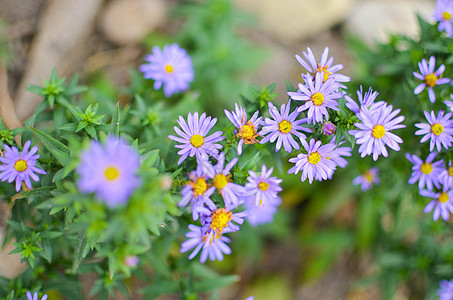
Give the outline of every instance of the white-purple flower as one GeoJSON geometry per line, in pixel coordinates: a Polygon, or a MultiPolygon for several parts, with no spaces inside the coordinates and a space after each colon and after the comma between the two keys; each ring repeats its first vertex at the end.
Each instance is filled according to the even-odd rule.
{"type": "Polygon", "coordinates": [[[352,148],[350,147],[342,147],[340,146],[346,142],[342,141],[337,145],[335,143],[335,138],[332,138],[330,142],[334,147],[332,151],[331,156],[329,157],[334,163],[340,167],[344,168],[346,167],[348,163],[346,159],[342,157],[348,157],[352,156],[352,148]]]}
{"type": "Polygon", "coordinates": [[[243,218],[247,216],[249,212],[245,211],[234,213],[232,211],[233,208],[230,209],[222,208],[215,206],[206,212],[201,213],[200,218],[202,225],[202,233],[208,233],[208,238],[211,239],[211,235],[214,235],[214,239],[218,238],[218,235],[222,235],[228,228],[228,232],[234,232],[239,230],[239,225],[242,225],[244,221],[243,218]]]}
{"type": "Polygon", "coordinates": [[[179,207],[183,207],[190,203],[193,220],[198,220],[199,215],[202,213],[211,212],[204,206],[206,205],[211,208],[215,208],[215,204],[213,202],[209,197],[212,195],[215,190],[214,186],[209,187],[206,180],[207,176],[204,172],[202,166],[198,165],[196,170],[192,171],[188,175],[189,180],[181,190],[182,200],[178,204],[179,207]]]}
{"type": "Polygon", "coordinates": [[[280,202],[275,202],[271,204],[265,203],[261,203],[255,206],[255,200],[253,197],[249,197],[244,204],[249,214],[247,217],[248,222],[254,227],[262,224],[269,223],[273,221],[274,216],[278,209],[278,207],[281,203],[281,198],[276,199],[280,202]]]}
{"type": "Polygon", "coordinates": [[[453,188],[453,170],[452,161],[449,161],[448,166],[445,170],[444,168],[443,170],[439,176],[439,182],[445,187],[449,188],[453,188]]]}
{"type": "Polygon", "coordinates": [[[444,117],[444,111],[440,110],[436,118],[434,111],[429,112],[425,111],[424,110],[424,114],[428,122],[429,123],[419,123],[415,124],[416,128],[421,128],[415,132],[415,135],[424,135],[420,142],[423,143],[430,139],[430,151],[434,151],[434,147],[436,145],[437,151],[441,151],[441,145],[446,149],[452,146],[453,136],[453,121],[450,119],[453,113],[447,113],[444,117]]]}
{"type": "Polygon", "coordinates": [[[20,154],[17,148],[13,146],[12,148],[5,144],[5,149],[4,156],[0,156],[0,161],[3,163],[0,167],[0,181],[7,181],[10,183],[15,180],[15,188],[18,193],[21,188],[21,184],[23,181],[30,190],[32,186],[30,178],[37,182],[40,178],[34,173],[41,174],[48,174],[43,170],[37,167],[36,166],[37,159],[41,156],[39,154],[35,154],[39,148],[36,145],[29,150],[32,141],[28,140],[24,145],[22,152],[20,154]]]}
{"type": "Polygon", "coordinates": [[[294,100],[299,101],[305,101],[305,103],[296,110],[300,111],[298,112],[308,110],[307,114],[308,124],[314,123],[313,124],[324,121],[324,116],[327,121],[329,118],[327,108],[339,111],[337,99],[342,98],[343,93],[337,91],[339,87],[339,83],[332,78],[324,82],[323,81],[323,75],[320,73],[316,73],[313,83],[313,77],[307,77],[307,86],[300,83],[298,84],[299,90],[296,92],[290,92],[286,93],[294,100]]]}
{"type": "Polygon", "coordinates": [[[136,173],[140,165],[140,157],[138,153],[121,139],[109,135],[104,145],[96,141],[91,141],[88,149],[83,151],[80,155],[80,162],[77,168],[77,172],[79,176],[77,183],[79,190],[84,193],[95,193],[97,197],[111,207],[127,203],[129,197],[141,183],[140,179],[136,173]]]}
{"type": "Polygon", "coordinates": [[[437,155],[438,154],[434,152],[429,154],[425,162],[417,156],[406,153],[406,158],[414,165],[412,168],[412,173],[411,177],[408,182],[409,184],[413,184],[419,181],[418,185],[420,190],[426,186],[427,189],[431,191],[433,188],[433,186],[440,188],[439,181],[439,177],[442,172],[444,163],[443,160],[433,162],[437,155]]]}
{"type": "Polygon", "coordinates": [[[353,124],[359,129],[349,131],[350,134],[355,135],[356,143],[360,145],[359,150],[358,150],[362,157],[372,154],[375,161],[378,159],[379,155],[388,156],[386,145],[398,152],[400,149],[399,143],[404,142],[401,138],[391,132],[394,129],[404,128],[406,126],[400,123],[406,118],[403,116],[396,117],[400,110],[400,109],[393,110],[392,105],[386,105],[386,104],[372,110],[363,107],[356,117],[362,122],[353,124]]]}
{"type": "Polygon", "coordinates": [[[311,49],[307,46],[307,52],[302,53],[305,58],[307,62],[299,55],[295,55],[296,59],[307,71],[311,73],[310,75],[302,75],[304,80],[311,75],[311,76],[315,76],[317,73],[321,73],[324,83],[327,79],[332,78],[337,82],[349,82],[351,79],[347,76],[342,74],[336,73],[344,68],[342,64],[333,65],[333,57],[328,58],[329,47],[325,47],[325,48],[322,54],[320,63],[317,63],[313,53],[311,49]]]}
{"type": "Polygon", "coordinates": [[[379,170],[375,167],[373,167],[368,170],[361,175],[360,175],[355,178],[354,177],[353,184],[356,185],[360,185],[362,191],[365,191],[369,189],[374,185],[375,185],[379,184],[380,180],[378,176],[379,176],[379,170]]]}
{"type": "Polygon", "coordinates": [[[245,185],[245,193],[253,197],[256,206],[264,203],[267,204],[271,204],[275,202],[280,202],[278,194],[283,189],[279,186],[282,180],[274,176],[271,176],[273,171],[273,166],[269,170],[263,163],[261,170],[261,174],[259,175],[250,169],[248,172],[250,176],[246,178],[248,182],[245,185]]]}
{"type": "Polygon", "coordinates": [[[417,95],[421,93],[428,86],[428,93],[430,101],[434,103],[436,99],[435,94],[433,88],[434,86],[449,83],[451,79],[447,78],[442,78],[442,75],[445,69],[445,65],[442,64],[435,72],[435,57],[431,56],[428,64],[424,58],[418,64],[421,74],[413,71],[413,75],[417,78],[424,81],[420,84],[414,89],[414,94],[417,95]]]}
{"type": "Polygon", "coordinates": [[[291,99],[289,102],[281,105],[280,114],[276,107],[270,102],[268,103],[270,116],[271,115],[272,119],[266,118],[260,134],[263,138],[260,143],[265,143],[269,141],[272,143],[277,139],[276,148],[276,152],[280,150],[282,145],[287,152],[291,152],[292,148],[299,149],[300,147],[292,135],[296,136],[301,140],[306,139],[306,135],[298,131],[311,132],[313,130],[299,125],[307,122],[307,118],[296,120],[300,112],[296,110],[289,114],[291,99]]]}
{"type": "MultiPolygon", "coordinates": [[[[39,300],[38,297],[38,293],[36,292],[34,292],[33,296],[30,291],[27,291],[26,296],[27,296],[27,300],[39,300]]],[[[48,295],[46,294],[40,299],[42,300],[46,300],[48,297],[48,295]]]]}
{"type": "MultiPolygon", "coordinates": [[[[209,235],[209,233],[204,233],[201,227],[191,224],[188,227],[190,231],[185,234],[188,239],[181,244],[180,252],[183,253],[195,248],[189,256],[188,258],[192,259],[201,251],[200,262],[203,263],[209,258],[212,261],[216,260],[223,261],[223,254],[230,254],[231,250],[227,244],[232,240],[222,235],[209,235]]],[[[227,227],[224,232],[226,233],[229,229],[227,227]]]]}
{"type": "Polygon", "coordinates": [[[374,102],[376,98],[379,94],[377,91],[373,91],[371,87],[369,88],[368,92],[363,93],[362,86],[360,86],[360,90],[357,90],[357,94],[359,103],[358,105],[350,96],[346,95],[345,96],[346,102],[347,100],[346,106],[352,111],[356,114],[360,112],[362,107],[364,107],[368,109],[377,108],[381,105],[385,105],[385,102],[381,101],[376,103],[374,102]]]}
{"type": "Polygon", "coordinates": [[[446,280],[441,280],[439,284],[440,287],[439,288],[437,292],[437,294],[439,297],[439,299],[437,300],[453,300],[453,279],[448,281],[446,280]]]}
{"type": "Polygon", "coordinates": [[[446,31],[448,37],[453,37],[453,27],[452,23],[453,7],[453,2],[450,0],[437,0],[437,3],[436,8],[434,12],[433,17],[435,21],[439,22],[438,26],[438,30],[439,32],[446,31]]]}
{"type": "Polygon", "coordinates": [[[139,67],[139,71],[142,72],[145,79],[151,79],[155,80],[154,89],[160,89],[163,84],[163,87],[165,96],[169,97],[173,94],[183,91],[189,88],[189,84],[193,81],[194,73],[191,59],[185,49],[180,48],[178,44],[165,45],[162,51],[157,45],[152,48],[152,54],[145,56],[145,60],[149,62],[148,64],[144,64],[139,67]]]}
{"type": "Polygon", "coordinates": [[[262,117],[257,118],[259,111],[256,111],[253,115],[250,120],[248,120],[246,110],[241,106],[235,103],[235,111],[231,112],[225,109],[224,111],[227,117],[230,121],[236,128],[235,133],[237,138],[241,138],[238,143],[237,150],[238,155],[242,155],[242,148],[243,144],[252,144],[260,142],[256,138],[260,135],[257,133],[262,122],[262,117]]]}
{"type": "Polygon", "coordinates": [[[225,160],[225,153],[221,152],[218,156],[217,160],[218,160],[217,164],[213,167],[206,159],[201,162],[204,171],[207,175],[213,182],[213,186],[217,189],[224,200],[226,209],[230,209],[236,207],[241,204],[240,198],[244,192],[244,187],[234,183],[230,179],[231,175],[229,174],[234,165],[237,163],[238,159],[236,158],[232,159],[224,168],[225,160]]]}
{"type": "Polygon", "coordinates": [[[217,143],[224,139],[222,131],[217,131],[208,136],[207,134],[217,122],[217,118],[206,117],[206,113],[202,113],[200,118],[197,111],[194,114],[188,113],[187,123],[181,115],[177,121],[181,129],[174,125],[174,130],[180,137],[169,135],[168,138],[182,144],[175,145],[175,147],[179,149],[178,154],[181,156],[178,162],[178,165],[182,163],[189,155],[191,157],[196,156],[198,163],[202,158],[206,159],[208,155],[215,156],[218,154],[218,150],[223,146],[217,143]]]}
{"type": "Polygon", "coordinates": [[[334,172],[337,164],[330,158],[336,145],[332,144],[321,145],[321,141],[316,141],[312,138],[309,145],[304,139],[301,143],[307,152],[307,154],[301,153],[296,157],[289,159],[289,162],[295,163],[295,166],[288,171],[288,175],[292,173],[297,174],[302,169],[301,181],[304,182],[308,178],[311,185],[314,179],[321,181],[330,178],[334,172]]]}
{"type": "Polygon", "coordinates": [[[453,195],[453,190],[444,188],[442,191],[436,193],[432,191],[426,190],[420,190],[420,195],[432,198],[432,200],[424,209],[424,213],[428,213],[434,210],[433,215],[433,220],[436,221],[438,220],[440,216],[446,221],[448,221],[450,213],[453,213],[453,203],[452,199],[453,195]]]}

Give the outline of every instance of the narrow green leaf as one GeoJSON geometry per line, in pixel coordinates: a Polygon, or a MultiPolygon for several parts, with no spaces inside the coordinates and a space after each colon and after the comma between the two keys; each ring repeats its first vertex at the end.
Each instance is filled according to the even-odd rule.
{"type": "Polygon", "coordinates": [[[60,164],[64,166],[68,164],[70,160],[70,149],[65,145],[59,141],[47,134],[39,130],[29,126],[30,129],[35,135],[43,144],[46,148],[60,163],[60,164]]]}

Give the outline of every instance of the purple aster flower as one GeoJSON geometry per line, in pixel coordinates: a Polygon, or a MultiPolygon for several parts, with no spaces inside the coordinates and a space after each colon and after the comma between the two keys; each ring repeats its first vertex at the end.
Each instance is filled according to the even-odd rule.
{"type": "MultiPolygon", "coordinates": [[[[295,56],[299,63],[309,72],[314,76],[319,73],[322,74],[323,82],[327,81],[328,78],[333,78],[335,82],[349,82],[351,78],[342,74],[335,73],[343,69],[343,64],[333,65],[332,66],[334,58],[332,57],[328,58],[329,47],[325,47],[324,51],[322,54],[320,63],[317,63],[312,51],[308,46],[307,48],[307,53],[305,52],[302,53],[308,63],[300,56],[298,55],[295,56]]],[[[302,75],[305,82],[308,76],[302,75]]]]}
{"type": "Polygon", "coordinates": [[[452,163],[453,162],[449,161],[447,169],[443,169],[443,170],[439,176],[439,182],[445,187],[449,188],[453,188],[453,168],[452,163]]]}
{"type": "Polygon", "coordinates": [[[328,121],[326,122],[324,122],[322,126],[322,130],[324,135],[328,135],[330,136],[335,134],[336,127],[335,126],[332,122],[328,121]]]}
{"type": "Polygon", "coordinates": [[[450,213],[453,213],[453,203],[452,199],[453,195],[453,190],[444,188],[442,191],[436,193],[432,191],[426,190],[421,190],[420,193],[423,196],[429,197],[433,199],[424,209],[424,213],[430,213],[434,208],[433,218],[434,222],[438,220],[440,216],[446,221],[448,221],[450,213]]]}
{"type": "Polygon", "coordinates": [[[360,112],[362,107],[369,109],[380,108],[378,107],[385,104],[385,102],[381,101],[376,103],[374,102],[376,98],[379,94],[377,91],[373,91],[371,87],[369,89],[364,95],[363,93],[362,86],[360,86],[360,90],[357,90],[357,94],[359,103],[358,105],[350,96],[346,95],[345,94],[345,98],[347,101],[346,106],[352,111],[356,114],[360,112]]]}
{"type": "MultiPolygon", "coordinates": [[[[205,263],[208,257],[212,261],[216,260],[223,261],[223,254],[230,254],[231,250],[227,244],[232,240],[222,235],[212,235],[208,239],[209,233],[203,234],[201,227],[194,225],[190,224],[188,227],[190,231],[185,235],[188,239],[181,244],[180,252],[183,253],[195,248],[191,254],[189,255],[189,259],[193,259],[201,250],[200,262],[205,263]]],[[[225,234],[229,229],[225,229],[225,234]]]]}
{"type": "MultiPolygon", "coordinates": [[[[30,291],[27,291],[26,296],[27,296],[27,300],[38,300],[38,293],[36,292],[34,292],[33,297],[30,291]]],[[[46,295],[45,295],[40,299],[42,300],[46,300],[48,297],[47,293],[46,295]]]]}
{"type": "Polygon", "coordinates": [[[258,117],[259,110],[255,112],[250,120],[247,120],[247,114],[244,108],[236,103],[235,104],[235,111],[231,112],[225,109],[224,111],[227,117],[233,124],[236,128],[235,132],[237,138],[240,138],[237,148],[238,155],[242,155],[242,146],[245,142],[245,144],[253,144],[259,142],[256,138],[260,135],[257,133],[262,121],[262,117],[258,117]]]}
{"type": "MultiPolygon", "coordinates": [[[[451,111],[453,111],[453,101],[445,101],[444,102],[446,105],[450,110],[451,111]]],[[[453,94],[450,94],[450,98],[453,100],[453,94]]]]}
{"type": "Polygon", "coordinates": [[[307,87],[300,83],[298,84],[299,90],[296,92],[290,92],[286,93],[294,100],[306,102],[296,110],[301,111],[308,110],[307,116],[308,118],[308,123],[313,123],[313,124],[324,121],[324,115],[327,121],[329,117],[327,109],[328,108],[339,111],[337,99],[341,98],[344,94],[341,92],[337,92],[339,85],[333,78],[323,82],[323,75],[320,73],[316,73],[314,83],[312,77],[307,78],[307,87]]]}
{"type": "Polygon", "coordinates": [[[191,172],[188,174],[189,180],[186,184],[181,190],[182,200],[178,204],[179,207],[185,207],[190,201],[191,207],[192,217],[196,222],[200,213],[211,212],[204,206],[206,205],[211,208],[215,208],[215,204],[213,202],[209,197],[212,195],[215,190],[215,187],[209,187],[206,181],[207,175],[205,174],[201,165],[198,165],[196,170],[191,172]]]}
{"type": "Polygon", "coordinates": [[[228,209],[236,207],[241,204],[239,197],[243,195],[244,191],[243,187],[237,184],[233,183],[230,179],[231,175],[229,173],[233,166],[237,163],[238,159],[236,158],[232,159],[224,168],[225,160],[225,153],[221,152],[218,156],[217,160],[218,160],[217,164],[213,166],[207,161],[203,160],[202,164],[204,171],[213,181],[213,185],[219,192],[223,198],[225,203],[225,207],[228,209]]]}
{"type": "Polygon", "coordinates": [[[301,181],[303,182],[308,178],[311,185],[314,178],[319,181],[328,179],[332,175],[336,168],[336,164],[331,158],[335,145],[331,144],[321,145],[321,141],[316,141],[312,138],[309,145],[305,140],[302,140],[302,144],[307,152],[307,154],[302,153],[295,157],[288,160],[296,165],[288,171],[288,175],[292,173],[297,174],[302,169],[301,181]]]}
{"type": "MultiPolygon", "coordinates": [[[[352,154],[352,148],[350,147],[339,147],[346,142],[342,141],[337,145],[339,146],[335,145],[335,138],[332,138],[331,142],[329,143],[333,145],[333,147],[334,147],[329,158],[337,165],[343,168],[345,168],[346,167],[348,163],[344,157],[343,159],[343,156],[350,157],[352,154]]],[[[333,174],[334,173],[330,174],[333,175],[333,174]]]]}
{"type": "Polygon", "coordinates": [[[450,0],[437,0],[437,4],[433,17],[435,21],[439,22],[438,26],[438,30],[439,32],[446,31],[448,37],[453,37],[453,27],[452,23],[453,7],[453,2],[450,0]]]}
{"type": "Polygon", "coordinates": [[[269,107],[269,112],[272,118],[273,119],[265,118],[265,124],[260,132],[264,137],[260,143],[273,142],[277,139],[276,152],[280,150],[282,143],[286,152],[291,152],[294,147],[294,149],[300,149],[299,145],[293,137],[293,134],[300,139],[306,139],[306,135],[298,131],[312,132],[311,129],[299,125],[307,122],[306,118],[295,121],[300,112],[296,110],[289,114],[291,99],[286,105],[282,103],[280,114],[276,107],[270,102],[268,103],[269,107]]]}
{"type": "Polygon", "coordinates": [[[15,179],[15,188],[18,193],[20,190],[22,181],[24,181],[26,185],[31,190],[32,186],[30,178],[37,182],[40,178],[34,173],[42,174],[46,174],[46,172],[36,166],[36,162],[40,155],[35,153],[37,152],[38,148],[37,146],[32,147],[30,151],[29,150],[31,143],[30,139],[24,145],[22,152],[20,154],[17,148],[13,146],[12,148],[5,144],[5,150],[3,158],[0,155],[0,161],[4,164],[0,166],[0,178],[3,182],[7,180],[10,184],[15,179]]]}
{"type": "Polygon", "coordinates": [[[424,82],[417,86],[414,90],[414,94],[417,95],[421,93],[425,88],[428,85],[428,91],[430,102],[434,103],[436,99],[433,89],[434,86],[449,83],[451,79],[447,78],[442,78],[442,75],[445,69],[445,65],[442,64],[436,71],[434,71],[435,67],[435,57],[431,55],[428,65],[425,59],[418,63],[421,74],[413,71],[413,75],[417,78],[424,81],[424,82]]]}
{"type": "Polygon", "coordinates": [[[377,168],[373,167],[361,175],[354,178],[353,183],[355,185],[361,185],[361,191],[365,191],[369,189],[375,184],[375,185],[379,184],[380,180],[378,176],[379,175],[379,171],[377,168]]]}
{"type": "Polygon", "coordinates": [[[178,162],[178,166],[189,156],[193,158],[194,154],[199,162],[201,158],[207,157],[207,155],[215,156],[218,154],[218,150],[223,146],[217,143],[226,137],[222,136],[222,131],[217,131],[207,137],[208,133],[217,122],[217,118],[206,117],[206,113],[204,113],[199,117],[197,111],[194,114],[188,113],[187,123],[181,115],[177,121],[182,130],[176,126],[174,126],[174,130],[180,137],[169,135],[168,138],[182,144],[175,145],[175,147],[179,149],[178,154],[181,156],[178,162]]]}
{"type": "Polygon", "coordinates": [[[439,286],[440,284],[440,288],[438,289],[437,294],[439,296],[439,300],[453,300],[453,280],[448,281],[446,280],[441,280],[439,286]]]}
{"type": "Polygon", "coordinates": [[[155,46],[152,49],[152,54],[145,56],[145,60],[149,62],[149,64],[144,64],[139,67],[139,71],[144,73],[144,79],[151,79],[155,80],[154,89],[160,89],[163,84],[164,93],[166,97],[170,97],[173,94],[188,89],[189,83],[193,81],[194,75],[191,59],[188,55],[185,49],[180,48],[177,43],[170,45],[165,45],[162,51],[159,47],[155,46]]]}
{"type": "Polygon", "coordinates": [[[254,227],[263,224],[270,223],[272,222],[278,206],[281,202],[281,198],[275,198],[280,202],[275,202],[271,204],[260,203],[256,206],[254,197],[250,197],[245,201],[245,205],[249,214],[247,217],[248,222],[254,227]]]}
{"type": "Polygon", "coordinates": [[[77,171],[79,178],[77,184],[80,191],[84,193],[95,193],[97,197],[111,207],[127,203],[129,197],[141,183],[139,178],[136,173],[140,165],[140,157],[138,153],[121,139],[109,135],[104,145],[96,141],[91,141],[88,149],[84,151],[80,154],[80,162],[77,171]]]}
{"type": "Polygon", "coordinates": [[[425,162],[417,156],[406,153],[406,157],[413,165],[412,170],[413,172],[408,182],[409,184],[413,184],[419,180],[419,188],[420,190],[424,188],[426,183],[426,188],[431,191],[433,189],[433,185],[440,189],[439,181],[439,177],[442,172],[444,163],[443,160],[433,162],[437,155],[438,154],[434,152],[429,154],[425,162]]]}
{"type": "Polygon", "coordinates": [[[399,143],[403,142],[401,138],[389,131],[396,129],[403,128],[406,126],[400,123],[406,118],[402,116],[395,117],[400,112],[400,108],[393,111],[392,105],[381,105],[379,108],[371,110],[363,107],[356,117],[362,122],[353,124],[359,129],[349,131],[350,134],[355,135],[356,143],[360,145],[359,150],[358,150],[362,157],[373,154],[373,160],[376,161],[381,154],[385,157],[389,156],[385,145],[398,152],[400,149],[399,143]]]}
{"type": "Polygon", "coordinates": [[[263,163],[260,176],[250,169],[248,172],[250,176],[246,179],[249,181],[245,184],[246,195],[252,195],[255,201],[256,206],[263,203],[270,204],[274,203],[278,198],[278,193],[283,189],[279,186],[282,180],[274,176],[271,177],[273,170],[273,166],[268,170],[266,166],[263,163]]]}
{"type": "Polygon", "coordinates": [[[243,218],[247,216],[248,212],[246,211],[235,213],[231,211],[233,209],[219,208],[215,205],[214,209],[209,210],[207,213],[202,213],[200,218],[203,226],[201,231],[204,233],[208,233],[208,239],[212,238],[216,239],[218,235],[222,235],[224,231],[228,229],[228,232],[234,232],[239,230],[239,226],[237,224],[241,225],[244,221],[243,218]],[[214,234],[214,237],[210,236],[214,234]]]}
{"type": "Polygon", "coordinates": [[[414,125],[420,129],[415,132],[415,135],[425,135],[420,142],[423,143],[430,139],[430,151],[434,151],[434,147],[436,144],[437,151],[441,151],[441,145],[446,149],[451,147],[453,139],[452,135],[453,133],[453,123],[451,119],[452,113],[447,113],[444,117],[444,111],[440,110],[436,118],[433,110],[431,113],[424,111],[424,114],[429,123],[430,124],[422,123],[418,123],[414,125]]]}

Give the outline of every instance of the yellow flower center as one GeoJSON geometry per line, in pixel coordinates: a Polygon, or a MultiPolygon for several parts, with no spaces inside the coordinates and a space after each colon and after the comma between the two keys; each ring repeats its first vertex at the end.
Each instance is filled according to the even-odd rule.
{"type": "Polygon", "coordinates": [[[429,174],[432,172],[432,168],[433,169],[431,164],[429,163],[423,163],[421,166],[421,172],[424,174],[429,174]]]}
{"type": "Polygon", "coordinates": [[[19,171],[17,172],[22,172],[26,170],[27,168],[27,164],[25,160],[19,159],[21,160],[16,161],[16,163],[14,165],[15,170],[19,171]]]}
{"type": "Polygon", "coordinates": [[[247,125],[243,125],[240,130],[243,138],[248,139],[252,139],[255,133],[255,128],[250,125],[249,125],[245,124],[247,125]]]}
{"type": "Polygon", "coordinates": [[[201,147],[204,143],[204,137],[200,136],[202,135],[195,134],[197,135],[193,135],[190,139],[190,143],[196,148],[197,148],[201,147]]]}
{"type": "Polygon", "coordinates": [[[191,183],[192,188],[194,197],[198,197],[200,195],[204,195],[207,189],[207,184],[205,178],[201,177],[202,178],[198,178],[195,183],[191,183]]]}
{"type": "Polygon", "coordinates": [[[113,166],[110,166],[105,169],[104,174],[105,178],[109,181],[111,181],[115,180],[119,177],[120,173],[118,169],[117,168],[113,166]]]}
{"type": "Polygon", "coordinates": [[[365,175],[363,175],[366,181],[370,183],[374,182],[373,181],[374,176],[373,175],[371,172],[367,171],[367,172],[363,174],[365,175]]]}
{"type": "Polygon", "coordinates": [[[320,72],[324,72],[324,76],[323,81],[324,83],[332,73],[327,71],[328,67],[328,66],[321,67],[319,63],[318,66],[318,68],[315,72],[315,74],[319,72],[320,74],[320,72]]]}
{"type": "Polygon", "coordinates": [[[448,174],[453,177],[453,167],[450,167],[448,170],[448,174]]]}
{"type": "Polygon", "coordinates": [[[319,163],[319,162],[321,158],[321,154],[320,156],[319,152],[313,152],[308,155],[308,162],[312,164],[316,164],[319,163]]]}
{"type": "Polygon", "coordinates": [[[266,191],[269,187],[269,183],[267,183],[262,181],[258,184],[258,188],[263,191],[266,191]]]}
{"type": "Polygon", "coordinates": [[[279,131],[283,133],[288,133],[290,132],[292,128],[292,124],[286,120],[282,120],[284,121],[280,122],[278,126],[279,126],[279,131]]]}
{"type": "Polygon", "coordinates": [[[438,78],[434,73],[430,73],[432,74],[428,74],[425,78],[425,83],[430,87],[431,87],[435,86],[438,78]]]}
{"type": "Polygon", "coordinates": [[[216,188],[220,190],[224,188],[228,183],[228,179],[227,178],[224,174],[220,173],[215,176],[213,180],[213,184],[216,188]]]}
{"type": "Polygon", "coordinates": [[[173,74],[174,69],[172,65],[168,64],[167,63],[164,68],[166,72],[171,74],[172,72],[173,74]]]}
{"type": "Polygon", "coordinates": [[[447,13],[446,11],[442,13],[442,18],[447,21],[451,19],[452,15],[448,12],[447,13]]]}
{"type": "Polygon", "coordinates": [[[444,130],[442,125],[438,123],[436,123],[432,125],[431,130],[434,135],[439,136],[443,131],[444,130]]]}
{"type": "Polygon", "coordinates": [[[312,95],[310,100],[312,101],[314,105],[318,106],[322,105],[324,101],[324,97],[322,93],[316,92],[318,93],[316,93],[312,95]]]}
{"type": "Polygon", "coordinates": [[[222,233],[224,228],[227,227],[229,221],[231,221],[233,217],[232,212],[227,212],[225,208],[221,208],[214,211],[212,212],[211,217],[212,221],[209,227],[217,233],[222,233]]]}
{"type": "Polygon", "coordinates": [[[449,199],[449,197],[447,193],[443,192],[441,192],[438,198],[438,201],[444,203],[448,201],[449,199]]]}
{"type": "Polygon", "coordinates": [[[375,125],[372,130],[372,135],[374,138],[381,139],[385,134],[385,130],[384,126],[377,124],[379,125],[375,125]]]}

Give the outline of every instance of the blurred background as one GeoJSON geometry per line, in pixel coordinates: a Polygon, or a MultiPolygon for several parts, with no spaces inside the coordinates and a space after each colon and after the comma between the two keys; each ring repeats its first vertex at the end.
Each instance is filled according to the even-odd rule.
{"type": "MultiPolygon", "coordinates": [[[[415,38],[418,34],[417,13],[429,20],[435,6],[435,1],[423,0],[219,0],[194,1],[135,0],[0,0],[1,36],[8,41],[7,58],[8,90],[13,100],[17,115],[23,122],[32,112],[41,99],[25,90],[31,84],[41,85],[43,78],[49,78],[52,69],[55,65],[59,74],[66,77],[77,72],[84,84],[95,86],[102,96],[129,102],[131,95],[123,87],[130,85],[136,69],[153,46],[177,42],[188,50],[194,61],[197,81],[210,83],[200,88],[202,107],[219,117],[224,107],[230,108],[250,85],[262,86],[277,82],[278,101],[286,102],[287,79],[295,86],[300,80],[300,73],[304,71],[293,56],[311,47],[318,61],[324,48],[328,46],[336,64],[344,64],[343,73],[351,77],[360,72],[360,64],[350,48],[358,44],[373,48],[377,43],[388,41],[389,34],[404,34],[415,38]]],[[[209,264],[221,272],[240,274],[241,282],[221,291],[218,299],[233,299],[238,295],[255,295],[255,299],[382,299],[382,291],[378,285],[364,283],[362,279],[373,273],[376,269],[370,248],[374,236],[372,230],[356,232],[362,221],[372,227],[375,223],[365,221],[375,216],[356,202],[357,187],[352,187],[350,177],[342,178],[340,173],[328,184],[302,184],[298,176],[284,176],[283,207],[277,216],[274,224],[247,231],[236,239],[236,249],[243,249],[220,263],[209,264]]],[[[407,288],[403,285],[396,287],[393,299],[410,299],[407,288]]],[[[384,229],[391,228],[394,221],[384,217],[378,221],[384,229]]]]}

